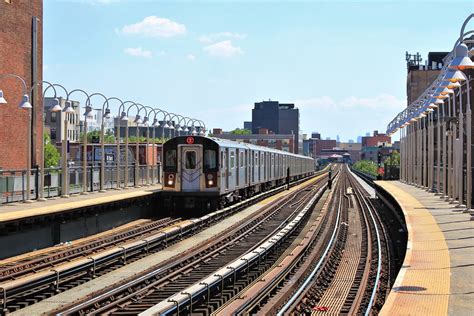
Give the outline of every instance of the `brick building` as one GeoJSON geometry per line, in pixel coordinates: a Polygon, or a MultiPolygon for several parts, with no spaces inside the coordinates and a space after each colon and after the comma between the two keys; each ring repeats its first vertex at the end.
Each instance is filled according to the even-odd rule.
{"type": "MultiPolygon", "coordinates": [[[[25,79],[29,93],[33,81],[42,81],[42,34],[43,0],[0,0],[0,74],[14,73],[25,79]],[[33,63],[33,56],[37,56],[35,62],[33,63]],[[33,64],[37,65],[33,70],[33,64]]],[[[28,132],[27,128],[29,120],[27,111],[18,108],[24,92],[21,82],[17,78],[0,78],[0,87],[8,104],[0,104],[0,169],[21,169],[26,168],[27,160],[27,138],[28,132]]],[[[40,160],[42,152],[42,126],[41,121],[42,117],[41,94],[41,89],[37,89],[39,93],[30,101],[33,106],[32,115],[32,166],[36,165],[40,160]]]]}
{"type": "Polygon", "coordinates": [[[385,146],[391,144],[391,137],[387,135],[382,133],[378,133],[377,129],[376,131],[375,129],[372,136],[366,136],[362,137],[362,149],[366,147],[377,147],[381,145],[385,146]]]}
{"type": "Polygon", "coordinates": [[[407,59],[407,88],[406,86],[407,94],[407,106],[417,99],[436,78],[439,74],[443,65],[443,58],[448,54],[445,52],[430,52],[426,61],[425,65],[420,65],[421,59],[417,59],[413,60],[407,59]]]}
{"type": "Polygon", "coordinates": [[[303,141],[308,151],[306,154],[311,157],[316,158],[323,156],[322,151],[325,150],[330,150],[334,149],[337,145],[337,141],[336,140],[328,139],[321,139],[321,135],[318,133],[312,133],[312,137],[308,139],[303,141]]]}

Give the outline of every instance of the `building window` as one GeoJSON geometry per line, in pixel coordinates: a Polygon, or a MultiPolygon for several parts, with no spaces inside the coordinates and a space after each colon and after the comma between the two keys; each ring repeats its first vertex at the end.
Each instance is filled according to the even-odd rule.
{"type": "Polygon", "coordinates": [[[51,129],[51,140],[56,140],[56,130],[55,129],[51,129]]]}
{"type": "Polygon", "coordinates": [[[51,122],[53,123],[57,122],[57,113],[55,112],[51,112],[51,122]]]}

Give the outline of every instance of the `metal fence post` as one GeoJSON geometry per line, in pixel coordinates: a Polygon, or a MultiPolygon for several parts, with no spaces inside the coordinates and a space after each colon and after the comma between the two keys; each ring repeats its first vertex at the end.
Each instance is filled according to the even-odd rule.
{"type": "Polygon", "coordinates": [[[35,194],[37,201],[39,197],[39,167],[37,164],[35,167],[35,194]]]}
{"type": "MultiPolygon", "coordinates": [[[[138,173],[136,172],[134,172],[134,187],[138,186],[137,185],[137,177],[138,173]]],[[[133,162],[134,170],[136,170],[136,168],[137,162],[133,162]]]]}
{"type": "MultiPolygon", "coordinates": [[[[100,184],[101,182],[101,185],[100,190],[104,191],[105,189],[105,176],[103,182],[102,180],[102,161],[98,162],[99,164],[99,179],[101,179],[100,184]]],[[[104,169],[104,173],[105,175],[105,171],[104,169]]]]}
{"type": "Polygon", "coordinates": [[[93,163],[91,163],[90,166],[90,183],[91,183],[90,187],[90,191],[92,192],[94,191],[93,188],[93,171],[94,173],[93,167],[93,163]]]}

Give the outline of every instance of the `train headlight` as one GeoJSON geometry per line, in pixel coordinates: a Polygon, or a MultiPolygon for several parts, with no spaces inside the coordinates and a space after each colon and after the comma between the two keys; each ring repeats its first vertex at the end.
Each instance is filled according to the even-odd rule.
{"type": "Polygon", "coordinates": [[[218,176],[214,173],[207,173],[205,179],[206,187],[209,188],[216,187],[216,178],[218,176]]]}
{"type": "Polygon", "coordinates": [[[174,187],[175,183],[175,177],[174,173],[170,173],[166,175],[166,177],[165,182],[166,186],[170,187],[174,187]]]}

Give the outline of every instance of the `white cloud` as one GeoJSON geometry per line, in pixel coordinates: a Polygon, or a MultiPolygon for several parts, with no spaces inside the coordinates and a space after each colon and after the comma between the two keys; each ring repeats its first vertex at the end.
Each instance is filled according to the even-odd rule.
{"type": "Polygon", "coordinates": [[[220,32],[218,33],[213,33],[205,35],[200,36],[198,40],[202,43],[208,44],[213,43],[222,39],[242,39],[246,37],[248,35],[244,34],[228,32],[220,32]]]}
{"type": "Polygon", "coordinates": [[[191,54],[189,54],[185,57],[189,60],[195,60],[196,58],[197,57],[191,54]]]}
{"type": "Polygon", "coordinates": [[[49,68],[50,67],[46,64],[43,64],[43,71],[47,71],[49,68]]]}
{"type": "Polygon", "coordinates": [[[141,48],[143,47],[139,47],[135,48],[128,48],[124,49],[124,52],[129,55],[131,56],[138,57],[151,58],[152,56],[152,52],[149,50],[145,50],[141,48]]]}
{"type": "Polygon", "coordinates": [[[213,44],[212,44],[203,48],[203,50],[209,54],[209,55],[223,57],[230,57],[243,54],[245,52],[240,48],[242,47],[234,46],[230,40],[226,40],[213,44]]]}
{"type": "Polygon", "coordinates": [[[300,109],[300,127],[304,132],[309,133],[313,131],[322,131],[324,137],[340,135],[344,139],[356,139],[358,135],[363,135],[374,130],[384,131],[388,123],[396,114],[406,106],[406,100],[390,94],[382,93],[381,94],[365,97],[352,96],[337,98],[328,96],[324,96],[295,100],[291,101],[300,109]]]}
{"type": "Polygon", "coordinates": [[[167,38],[183,34],[187,31],[185,25],[179,23],[166,18],[160,18],[156,16],[148,16],[150,17],[145,17],[142,21],[134,24],[126,25],[122,28],[121,33],[128,35],[141,35],[147,37],[158,37],[167,38]]]}

